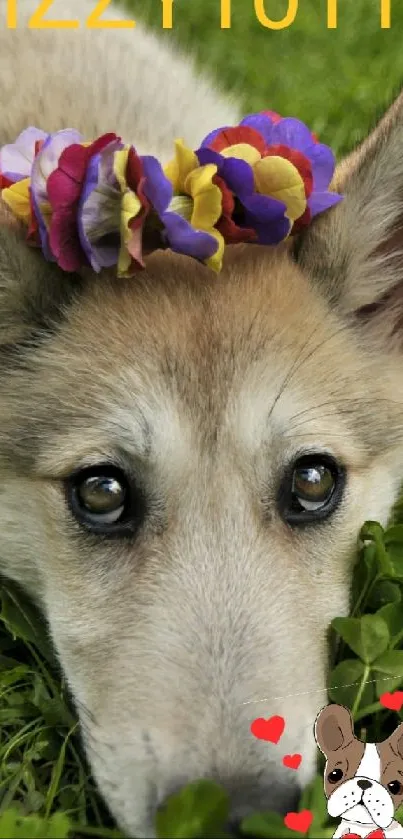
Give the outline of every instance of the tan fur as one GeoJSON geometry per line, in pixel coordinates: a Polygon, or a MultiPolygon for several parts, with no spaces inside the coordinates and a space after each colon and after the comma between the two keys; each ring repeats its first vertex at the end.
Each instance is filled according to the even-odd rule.
{"type": "MultiPolygon", "coordinates": [[[[301,239],[297,262],[289,248],[232,248],[219,278],[192,261],[163,252],[148,258],[146,271],[130,282],[107,276],[67,277],[26,247],[21,231],[4,220],[0,228],[0,552],[2,572],[27,589],[41,606],[78,709],[91,767],[111,811],[129,835],[152,836],[155,807],[178,785],[204,775],[218,779],[230,790],[232,822],[254,809],[292,808],[298,786],[309,779],[316,765],[312,723],[326,696],[327,628],[333,616],[348,613],[352,558],[359,529],[365,518],[386,522],[403,474],[403,387],[399,301],[359,316],[358,310],[400,284],[399,264],[390,235],[401,219],[401,199],[394,182],[403,177],[403,151],[395,138],[388,152],[381,144],[382,172],[374,164],[348,187],[348,198],[301,239]],[[74,519],[66,502],[64,481],[74,470],[111,459],[134,475],[147,501],[147,516],[137,537],[106,540],[88,534],[74,519]],[[331,453],[347,467],[347,488],[335,515],[318,525],[297,529],[286,525],[279,514],[276,495],[285,470],[298,454],[315,451],[331,453]],[[252,718],[277,713],[285,716],[284,752],[304,754],[301,770],[291,778],[275,751],[249,733],[252,718]],[[372,251],[375,245],[384,248],[382,259],[372,251]]],[[[195,146],[210,129],[237,120],[237,110],[194,73],[185,60],[139,27],[133,32],[0,32],[0,141],[11,141],[30,123],[47,130],[71,126],[91,137],[105,130],[118,130],[142,150],[168,158],[176,134],[195,146]]],[[[62,13],[84,17],[85,3],[69,0],[62,13]]]]}

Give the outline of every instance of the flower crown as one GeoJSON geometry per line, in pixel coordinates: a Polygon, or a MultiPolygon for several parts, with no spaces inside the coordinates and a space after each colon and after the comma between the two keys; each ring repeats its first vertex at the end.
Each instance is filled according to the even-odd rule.
{"type": "Polygon", "coordinates": [[[50,134],[33,127],[24,130],[14,143],[0,148],[0,189],[3,200],[15,215],[28,226],[27,243],[41,248],[47,260],[55,262],[65,271],[73,272],[90,265],[94,271],[117,266],[118,276],[129,277],[144,265],[143,255],[159,248],[168,248],[197,259],[220,272],[225,245],[242,242],[276,245],[309,224],[312,218],[340,201],[342,196],[328,191],[336,162],[330,148],[320,143],[302,122],[267,111],[248,116],[237,126],[217,129],[206,137],[196,152],[177,139],[174,159],[163,167],[155,157],[138,155],[133,145],[126,145],[113,132],[88,143],[77,131],[69,129],[50,134]]]}

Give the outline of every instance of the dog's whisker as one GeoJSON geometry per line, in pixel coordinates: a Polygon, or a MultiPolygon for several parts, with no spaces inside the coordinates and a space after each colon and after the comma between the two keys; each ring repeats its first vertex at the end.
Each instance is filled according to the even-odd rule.
{"type": "MultiPolygon", "coordinates": [[[[240,703],[240,706],[264,702],[271,702],[291,698],[295,698],[301,696],[305,696],[323,693],[327,695],[329,690],[326,686],[325,688],[317,689],[313,691],[307,691],[291,693],[285,695],[272,697],[266,697],[261,699],[251,700],[240,703]]],[[[352,683],[348,683],[340,685],[332,686],[332,691],[349,687],[361,686],[363,683],[360,681],[352,683]]],[[[391,676],[375,679],[365,680],[363,684],[373,684],[385,681],[391,681],[391,676]]]]}
{"type": "Polygon", "coordinates": [[[276,405],[286,390],[293,377],[303,364],[314,356],[314,354],[325,346],[330,340],[347,331],[351,332],[351,324],[344,324],[317,344],[315,346],[308,354],[302,357],[301,356],[305,349],[310,343],[313,336],[317,330],[314,329],[301,349],[298,350],[298,354],[294,360],[289,371],[284,379],[279,391],[273,403],[269,413],[269,418],[270,418],[276,405]]]}

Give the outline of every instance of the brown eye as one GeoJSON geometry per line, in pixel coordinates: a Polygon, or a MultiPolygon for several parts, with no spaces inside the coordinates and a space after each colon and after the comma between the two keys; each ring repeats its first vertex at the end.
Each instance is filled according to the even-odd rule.
{"type": "Polygon", "coordinates": [[[77,471],[66,481],[67,498],[71,511],[78,522],[93,532],[106,535],[119,535],[127,532],[132,533],[137,530],[145,515],[145,502],[142,494],[134,484],[121,469],[109,464],[102,464],[77,471]]]}
{"type": "Polygon", "coordinates": [[[334,511],[341,500],[345,483],[345,469],[329,454],[318,453],[302,456],[295,461],[288,468],[279,489],[278,496],[278,507],[283,518],[288,524],[301,526],[317,522],[326,518],[334,511]]]}
{"type": "Polygon", "coordinates": [[[343,777],[343,773],[341,769],[337,768],[328,774],[327,779],[329,783],[334,784],[341,780],[343,777]]]}
{"type": "Polygon", "coordinates": [[[398,795],[402,790],[402,785],[399,781],[395,780],[387,784],[388,789],[392,795],[398,795]]]}
{"type": "Polygon", "coordinates": [[[292,493],[303,509],[310,510],[316,510],[328,502],[334,490],[335,484],[335,477],[331,470],[325,464],[312,462],[305,465],[297,465],[293,473],[292,493]]]}
{"type": "Polygon", "coordinates": [[[89,514],[106,523],[112,523],[118,521],[124,510],[127,493],[127,489],[123,482],[110,475],[90,475],[81,482],[77,487],[77,497],[82,506],[89,514]]]}

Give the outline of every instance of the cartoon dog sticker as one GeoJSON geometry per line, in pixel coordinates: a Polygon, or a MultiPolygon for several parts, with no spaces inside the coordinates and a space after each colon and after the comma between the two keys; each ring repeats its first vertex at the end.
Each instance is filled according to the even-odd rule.
{"type": "Polygon", "coordinates": [[[314,730],[315,739],[319,748],[325,756],[324,786],[329,816],[342,819],[332,838],[341,837],[352,839],[403,839],[403,827],[394,818],[395,811],[403,802],[403,723],[399,725],[389,738],[380,743],[364,743],[357,739],[354,733],[352,717],[349,710],[340,705],[332,704],[322,709],[316,720],[314,730]]]}

